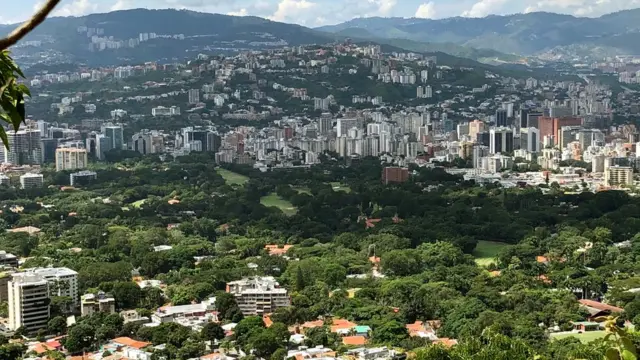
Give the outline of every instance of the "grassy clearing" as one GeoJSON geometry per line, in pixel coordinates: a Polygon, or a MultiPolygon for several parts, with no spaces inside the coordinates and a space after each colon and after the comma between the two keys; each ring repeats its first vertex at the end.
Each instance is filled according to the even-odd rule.
{"type": "Polygon", "coordinates": [[[339,182],[333,182],[329,183],[332,187],[334,191],[342,191],[348,193],[352,192],[351,191],[350,187],[347,186],[342,184],[339,182]]]}
{"type": "Polygon", "coordinates": [[[133,208],[139,208],[145,203],[146,199],[142,199],[134,202],[130,204],[133,208]]]}
{"type": "Polygon", "coordinates": [[[294,190],[300,194],[303,194],[312,195],[311,191],[308,187],[300,186],[292,186],[293,190],[294,190]]]}
{"type": "Polygon", "coordinates": [[[249,181],[248,177],[228,170],[221,168],[219,168],[215,170],[219,175],[223,177],[227,185],[243,185],[249,181]]]}
{"type": "Polygon", "coordinates": [[[487,266],[491,263],[495,261],[496,256],[505,248],[511,246],[508,244],[497,242],[480,240],[477,245],[473,253],[476,263],[480,266],[487,266]]]}
{"type": "Polygon", "coordinates": [[[260,201],[264,206],[271,207],[275,207],[281,210],[286,216],[291,216],[297,213],[297,209],[288,201],[282,198],[274,193],[269,194],[269,195],[262,197],[260,201]]]}
{"type": "Polygon", "coordinates": [[[572,333],[554,334],[550,334],[552,339],[562,339],[570,337],[574,337],[581,341],[581,342],[585,344],[598,339],[602,338],[606,335],[606,331],[589,331],[582,333],[572,333]]]}

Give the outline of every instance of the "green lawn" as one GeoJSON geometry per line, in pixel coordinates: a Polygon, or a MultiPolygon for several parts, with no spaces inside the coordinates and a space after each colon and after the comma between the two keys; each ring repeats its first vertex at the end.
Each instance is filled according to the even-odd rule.
{"type": "Polygon", "coordinates": [[[351,189],[347,186],[344,185],[339,182],[332,182],[330,183],[329,183],[332,187],[334,191],[343,191],[349,193],[351,192],[351,189]]]}
{"type": "Polygon", "coordinates": [[[225,181],[228,185],[243,185],[248,182],[249,178],[246,176],[221,168],[219,168],[215,170],[219,175],[223,177],[225,181]]]}
{"type": "Polygon", "coordinates": [[[588,343],[594,340],[602,338],[606,335],[606,331],[588,331],[590,332],[579,333],[581,334],[575,333],[570,333],[558,334],[556,335],[552,333],[550,335],[552,339],[561,339],[571,337],[575,337],[583,343],[588,343]]]}
{"type": "Polygon", "coordinates": [[[312,195],[311,191],[308,187],[300,186],[292,186],[293,190],[294,190],[300,194],[303,194],[312,195]]]}
{"type": "Polygon", "coordinates": [[[130,205],[135,208],[139,208],[145,203],[146,199],[141,199],[143,200],[139,200],[132,203],[130,205]]]}
{"type": "Polygon", "coordinates": [[[496,242],[480,240],[477,245],[473,253],[476,263],[480,266],[488,266],[490,263],[495,262],[495,258],[499,253],[503,249],[511,245],[503,243],[496,242]]]}
{"type": "Polygon", "coordinates": [[[279,197],[276,193],[272,193],[266,196],[265,196],[260,199],[261,204],[268,207],[275,207],[281,210],[286,216],[291,216],[297,213],[297,209],[288,201],[279,197]]]}

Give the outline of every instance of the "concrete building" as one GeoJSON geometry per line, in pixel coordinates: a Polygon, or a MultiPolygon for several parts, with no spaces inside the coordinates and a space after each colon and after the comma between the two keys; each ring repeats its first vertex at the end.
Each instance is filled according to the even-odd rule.
{"type": "Polygon", "coordinates": [[[82,148],[57,148],[55,155],[56,167],[56,171],[70,170],[83,169],[87,167],[88,163],[88,159],[87,150],[82,148]]]}
{"type": "Polygon", "coordinates": [[[188,92],[189,104],[194,105],[200,103],[200,90],[198,89],[190,89],[188,92]]]}
{"type": "Polygon", "coordinates": [[[496,126],[499,127],[505,127],[509,125],[508,120],[508,114],[506,109],[498,109],[495,114],[496,120],[496,126]]]}
{"type": "Polygon", "coordinates": [[[148,132],[143,132],[137,133],[132,136],[133,150],[138,152],[144,155],[149,154],[162,153],[165,151],[164,138],[161,134],[155,131],[148,132]]]}
{"type": "Polygon", "coordinates": [[[0,251],[0,267],[5,266],[16,268],[18,267],[18,258],[14,255],[5,251],[0,251]]]}
{"type": "Polygon", "coordinates": [[[113,297],[102,292],[95,294],[86,294],[81,297],[81,312],[82,316],[89,316],[95,313],[102,312],[109,314],[115,313],[115,300],[113,297]]]}
{"type": "Polygon", "coordinates": [[[86,171],[82,171],[70,174],[70,182],[71,186],[86,185],[93,181],[97,179],[97,173],[93,171],[89,171],[85,170],[86,171]]]}
{"type": "Polygon", "coordinates": [[[521,149],[527,150],[528,152],[535,153],[540,152],[540,146],[541,142],[540,135],[540,131],[534,127],[528,128],[522,128],[520,138],[521,143],[520,144],[521,149]]]}
{"type": "Polygon", "coordinates": [[[78,273],[75,271],[68,268],[60,267],[62,268],[36,268],[26,269],[22,272],[13,274],[14,280],[19,277],[29,277],[33,275],[45,280],[49,283],[50,296],[65,296],[71,298],[74,306],[79,305],[78,284],[78,273]]]}
{"type": "Polygon", "coordinates": [[[43,187],[44,180],[43,179],[43,175],[41,174],[26,173],[26,174],[20,176],[20,181],[21,187],[22,189],[35,188],[39,188],[43,187]]]}
{"type": "Polygon", "coordinates": [[[409,172],[407,168],[395,167],[384,167],[382,175],[382,182],[386,185],[390,183],[402,183],[408,181],[409,177],[409,172]]]}
{"type": "Polygon", "coordinates": [[[125,143],[124,138],[123,127],[120,125],[111,125],[102,127],[102,133],[107,137],[111,139],[111,149],[122,150],[125,143]]]}
{"type": "Polygon", "coordinates": [[[612,166],[605,169],[605,186],[628,186],[633,185],[633,168],[624,166],[612,166]]]}
{"type": "Polygon", "coordinates": [[[236,301],[241,311],[245,316],[254,315],[261,315],[270,313],[281,307],[286,307],[290,305],[290,301],[286,289],[280,287],[274,277],[253,277],[251,278],[245,278],[241,280],[227,283],[227,292],[235,295],[236,301]]]}
{"type": "Polygon", "coordinates": [[[42,146],[40,134],[40,130],[36,129],[26,129],[15,132],[13,131],[7,131],[7,135],[9,147],[8,150],[4,148],[4,162],[16,165],[35,165],[42,164],[42,146]]]}
{"type": "Polygon", "coordinates": [[[46,328],[50,316],[49,299],[49,282],[36,274],[32,274],[16,273],[8,284],[8,293],[9,321],[8,326],[12,331],[24,326],[30,332],[34,332],[41,329],[46,328]]]}
{"type": "Polygon", "coordinates": [[[362,129],[364,125],[364,121],[362,119],[354,118],[341,118],[337,120],[337,136],[339,137],[343,136],[347,136],[349,130],[353,128],[362,129]]]}
{"type": "Polygon", "coordinates": [[[512,152],[514,148],[514,141],[513,130],[505,127],[495,128],[490,130],[489,135],[489,145],[490,153],[495,154],[497,153],[512,152]]]}
{"type": "Polygon", "coordinates": [[[0,174],[0,185],[9,186],[10,184],[10,178],[4,174],[0,174]]]}

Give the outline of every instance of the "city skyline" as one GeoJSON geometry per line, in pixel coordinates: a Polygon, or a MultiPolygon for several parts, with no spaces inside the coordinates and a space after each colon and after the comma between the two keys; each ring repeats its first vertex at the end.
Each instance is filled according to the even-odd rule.
{"type": "MultiPolygon", "coordinates": [[[[219,1],[188,0],[63,0],[54,12],[52,16],[82,16],[87,14],[139,8],[161,9],[166,8],[186,9],[203,12],[242,16],[257,16],[281,22],[294,23],[311,27],[336,24],[360,17],[392,17],[440,19],[459,16],[468,17],[482,17],[490,15],[504,15],[540,11],[553,12],[578,16],[596,17],[612,12],[637,8],[640,4],[640,0],[623,1],[619,0],[563,0],[559,1],[539,0],[520,0],[516,1],[498,0],[468,0],[452,3],[441,0],[407,0],[401,2],[397,0],[372,0],[362,1],[340,0],[236,0],[227,2],[219,1]]],[[[0,23],[5,24],[15,23],[25,20],[43,2],[39,0],[26,0],[22,2],[6,4],[0,17],[0,23]]]]}

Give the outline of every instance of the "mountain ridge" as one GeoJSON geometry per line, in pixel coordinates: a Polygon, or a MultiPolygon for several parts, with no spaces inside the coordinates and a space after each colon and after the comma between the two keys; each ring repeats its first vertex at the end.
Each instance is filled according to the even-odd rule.
{"type": "Polygon", "coordinates": [[[595,18],[591,18],[545,12],[534,12],[525,14],[495,15],[479,18],[457,17],[442,19],[394,18],[373,17],[369,18],[356,18],[340,24],[315,28],[332,34],[347,29],[365,29],[374,36],[380,38],[399,38],[425,42],[448,43],[475,48],[486,48],[509,54],[532,55],[540,54],[555,48],[576,45],[596,47],[607,46],[615,53],[640,53],[640,44],[636,41],[616,41],[615,37],[625,34],[640,35],[640,9],[631,9],[608,14],[595,18]],[[611,46],[610,41],[616,42],[615,46],[611,46]]]}

